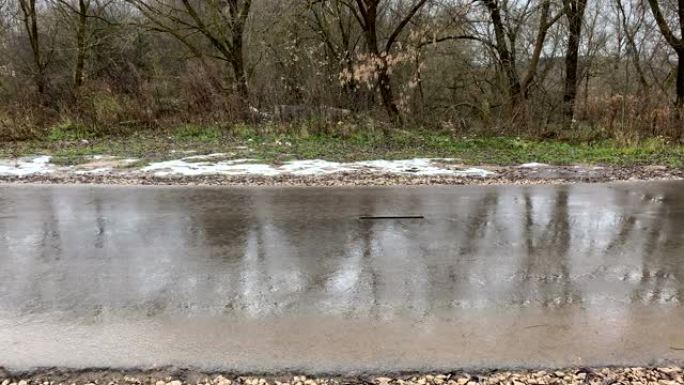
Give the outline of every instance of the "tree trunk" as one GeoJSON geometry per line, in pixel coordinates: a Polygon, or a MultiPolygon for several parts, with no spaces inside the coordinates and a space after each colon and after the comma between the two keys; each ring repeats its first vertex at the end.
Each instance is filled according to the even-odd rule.
{"type": "Polygon", "coordinates": [[[563,122],[566,129],[571,128],[574,123],[575,105],[577,93],[577,82],[578,60],[578,50],[579,46],[576,38],[571,37],[569,40],[569,46],[565,62],[566,77],[565,80],[563,102],[563,122]]]}
{"type": "Polygon", "coordinates": [[[234,74],[235,82],[235,90],[244,103],[248,103],[249,99],[249,88],[247,82],[247,77],[245,67],[241,56],[237,55],[240,57],[231,60],[231,66],[234,74]]]}
{"type": "Polygon", "coordinates": [[[577,95],[578,84],[579,50],[585,6],[587,0],[567,1],[564,1],[566,8],[566,13],[569,24],[568,46],[566,51],[565,66],[566,73],[563,100],[563,124],[565,129],[570,129],[574,125],[575,113],[575,107],[577,95]]]}
{"type": "Polygon", "coordinates": [[[382,62],[379,69],[377,86],[378,86],[384,107],[391,122],[395,124],[402,124],[402,119],[399,110],[394,100],[394,95],[386,61],[385,56],[391,52],[392,46],[396,38],[413,16],[417,10],[426,2],[422,0],[415,4],[411,12],[401,21],[392,34],[385,47],[381,50],[378,41],[377,29],[379,0],[372,0],[368,1],[360,0],[356,0],[357,7],[360,16],[358,17],[366,42],[368,51],[373,59],[380,59],[382,62]],[[381,51],[385,54],[381,56],[381,51]]]}
{"type": "Polygon", "coordinates": [[[230,53],[231,57],[231,63],[233,70],[236,83],[236,90],[246,107],[249,103],[249,89],[247,79],[247,73],[245,67],[244,45],[243,40],[246,22],[251,6],[251,0],[247,0],[240,6],[239,1],[233,0],[228,3],[233,24],[231,28],[231,43],[232,48],[230,53]]]}
{"type": "Polygon", "coordinates": [[[677,70],[676,81],[675,122],[676,125],[679,129],[680,141],[684,143],[684,49],[677,50],[678,62],[678,66],[677,70]]]}
{"type": "Polygon", "coordinates": [[[637,73],[640,86],[640,96],[648,101],[649,99],[649,85],[645,73],[641,64],[638,47],[635,38],[635,31],[630,30],[624,7],[622,3],[623,0],[616,0],[616,3],[621,21],[622,27],[625,33],[627,45],[629,49],[629,53],[632,57],[633,65],[637,73]]]}
{"type": "Polygon", "coordinates": [[[506,78],[509,103],[509,115],[513,126],[516,130],[527,125],[529,113],[527,102],[529,88],[536,72],[548,28],[547,21],[550,5],[548,1],[543,3],[540,21],[540,26],[528,72],[522,82],[518,73],[515,50],[516,44],[516,37],[514,33],[507,33],[499,3],[493,0],[485,0],[484,2],[489,12],[495,34],[495,47],[502,70],[506,78]]]}
{"type": "Polygon", "coordinates": [[[38,93],[42,96],[45,94],[47,81],[46,74],[46,67],[44,64],[40,48],[40,40],[38,32],[38,25],[36,5],[36,0],[20,0],[19,3],[23,18],[24,26],[28,35],[34,61],[35,69],[34,79],[38,93]]]}
{"type": "Polygon", "coordinates": [[[85,0],[79,0],[79,19],[77,31],[77,55],[74,73],[74,90],[76,91],[81,87],[83,80],[83,72],[85,64],[86,46],[87,7],[85,0]]]}
{"type": "Polygon", "coordinates": [[[684,50],[678,50],[677,52],[678,60],[678,64],[676,80],[676,107],[680,108],[684,107],[684,50]]]}
{"type": "Polygon", "coordinates": [[[33,57],[37,72],[36,73],[36,83],[38,91],[41,95],[45,93],[46,90],[44,68],[40,48],[40,41],[38,33],[37,15],[36,8],[36,0],[30,0],[30,31],[29,37],[31,40],[31,44],[33,51],[33,57]]]}
{"type": "Polygon", "coordinates": [[[386,68],[382,68],[378,78],[380,91],[381,96],[383,104],[388,114],[389,118],[392,123],[398,124],[402,124],[400,113],[398,108],[394,100],[393,91],[391,85],[391,81],[386,68]]]}
{"type": "Polygon", "coordinates": [[[522,88],[516,68],[514,52],[508,46],[504,24],[498,4],[493,0],[485,0],[485,4],[489,10],[492,23],[494,27],[496,44],[496,49],[499,59],[507,80],[510,100],[512,110],[515,112],[517,104],[521,102],[521,98],[522,88]]]}

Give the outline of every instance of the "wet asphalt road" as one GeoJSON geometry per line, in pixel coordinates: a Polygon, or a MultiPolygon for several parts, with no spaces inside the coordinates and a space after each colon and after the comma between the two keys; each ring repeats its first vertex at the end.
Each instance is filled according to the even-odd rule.
{"type": "Polygon", "coordinates": [[[684,353],[684,182],[612,185],[376,188],[200,188],[81,186],[0,186],[0,366],[25,370],[41,366],[90,367],[148,367],[168,365],[242,371],[371,372],[492,367],[549,367],[683,363],[684,353]],[[419,215],[425,219],[359,220],[365,216],[419,215]]]}

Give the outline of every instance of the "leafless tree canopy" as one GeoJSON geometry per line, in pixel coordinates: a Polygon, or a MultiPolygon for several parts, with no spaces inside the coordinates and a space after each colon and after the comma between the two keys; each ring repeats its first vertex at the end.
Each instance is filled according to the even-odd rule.
{"type": "Polygon", "coordinates": [[[555,135],[566,131],[590,129],[607,137],[635,138],[658,135],[684,139],[684,0],[141,0],[0,0],[0,137],[7,136],[7,127],[26,125],[42,131],[66,121],[103,127],[131,124],[142,128],[187,122],[229,125],[255,118],[268,119],[273,111],[300,110],[353,111],[344,117],[385,121],[386,130],[419,126],[441,130],[512,135],[555,135]]]}

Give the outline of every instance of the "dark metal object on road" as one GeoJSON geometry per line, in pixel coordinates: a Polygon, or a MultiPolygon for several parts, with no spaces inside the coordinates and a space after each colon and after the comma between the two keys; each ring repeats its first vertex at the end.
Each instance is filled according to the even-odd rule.
{"type": "Polygon", "coordinates": [[[360,216],[359,219],[362,220],[390,220],[409,219],[424,219],[424,216],[360,216]]]}

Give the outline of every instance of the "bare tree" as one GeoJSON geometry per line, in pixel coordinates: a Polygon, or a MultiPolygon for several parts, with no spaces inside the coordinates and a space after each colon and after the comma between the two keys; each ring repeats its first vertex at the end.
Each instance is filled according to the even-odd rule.
{"type": "Polygon", "coordinates": [[[20,17],[28,37],[32,54],[32,58],[34,69],[33,73],[34,82],[39,94],[44,96],[47,86],[47,69],[48,61],[41,50],[41,39],[39,33],[39,20],[37,6],[37,0],[19,0],[20,17]]]}
{"type": "Polygon", "coordinates": [[[521,7],[521,16],[516,20],[506,20],[501,3],[497,0],[481,0],[487,8],[494,30],[495,41],[493,45],[497,53],[498,59],[508,83],[508,91],[513,113],[517,115],[520,105],[526,102],[530,88],[537,74],[539,64],[549,30],[561,17],[563,13],[559,12],[555,15],[551,14],[552,0],[543,0],[535,7],[530,0],[523,3],[521,7]],[[539,13],[539,20],[532,51],[526,73],[521,77],[518,72],[517,54],[518,48],[516,43],[520,34],[520,30],[524,25],[526,20],[536,9],[539,13]]]}
{"type": "MultiPolygon", "coordinates": [[[[310,27],[324,44],[329,64],[333,65],[338,73],[344,71],[353,72],[354,60],[362,36],[352,13],[340,1],[330,1],[310,0],[307,9],[308,13],[307,22],[310,27]]],[[[351,95],[357,94],[359,86],[354,78],[344,84],[346,91],[351,95]]]]}
{"type": "MultiPolygon", "coordinates": [[[[11,116],[9,127],[25,121],[27,132],[44,132],[61,120],[89,126],[115,126],[122,121],[141,127],[210,122],[222,127],[249,116],[267,119],[280,115],[281,105],[304,111],[327,111],[331,106],[348,108],[372,118],[377,111],[392,122],[381,126],[388,131],[405,121],[467,135],[489,132],[503,135],[536,134],[548,137],[563,135],[579,119],[597,130],[578,130],[570,135],[634,141],[653,135],[684,136],[684,0],[612,0],[603,2],[584,0],[49,0],[0,0],[0,116],[11,116]],[[249,102],[263,111],[249,112],[249,102]]],[[[350,127],[320,125],[311,132],[349,134],[350,127]]]]}
{"type": "Polygon", "coordinates": [[[568,41],[565,58],[565,78],[563,98],[563,120],[565,128],[568,129],[572,127],[574,123],[575,113],[575,107],[578,90],[579,60],[579,52],[587,0],[563,0],[565,10],[565,14],[568,21],[568,41]]]}
{"type": "Polygon", "coordinates": [[[677,0],[677,9],[678,21],[680,32],[680,37],[676,36],[670,27],[659,5],[657,0],[648,0],[651,9],[657,24],[662,34],[667,42],[676,52],[678,61],[676,79],[676,99],[675,103],[677,119],[681,132],[681,140],[684,141],[684,125],[682,125],[682,120],[681,111],[684,106],[684,0],[677,0]]]}
{"type": "Polygon", "coordinates": [[[74,60],[73,74],[73,88],[76,92],[81,86],[84,79],[85,66],[88,53],[94,44],[90,40],[91,19],[106,20],[100,16],[102,12],[113,0],[100,1],[98,0],[53,0],[58,10],[63,14],[68,21],[68,25],[72,26],[75,39],[75,46],[76,56],[74,60]]]}
{"type": "MultiPolygon", "coordinates": [[[[395,123],[401,123],[402,119],[394,97],[390,74],[389,58],[402,33],[416,15],[426,4],[429,0],[414,0],[410,2],[402,14],[393,14],[387,18],[400,21],[392,26],[388,26],[389,34],[382,42],[380,31],[383,13],[388,11],[392,2],[388,0],[341,0],[352,12],[363,32],[366,44],[366,48],[372,59],[378,62],[377,69],[377,85],[379,89],[383,104],[391,121],[395,123]]],[[[394,12],[401,12],[397,8],[394,12]]]]}
{"type": "MultiPolygon", "coordinates": [[[[684,38],[676,36],[670,27],[657,0],[648,0],[648,2],[658,26],[662,34],[668,43],[675,51],[678,57],[678,66],[676,88],[676,105],[680,107],[684,106],[684,38]]],[[[679,28],[682,36],[684,36],[684,0],[678,0],[677,5],[678,10],[679,28]]]]}
{"type": "Polygon", "coordinates": [[[636,14],[636,20],[632,23],[630,23],[631,15],[628,15],[623,4],[624,0],[615,0],[616,5],[618,12],[618,16],[624,33],[629,55],[631,56],[633,65],[636,71],[641,90],[640,91],[644,97],[648,98],[649,90],[650,86],[646,77],[645,71],[641,63],[640,51],[636,35],[643,26],[644,13],[643,11],[644,7],[640,6],[637,12],[631,12],[636,14]]]}
{"type": "Polygon", "coordinates": [[[253,0],[183,0],[179,2],[172,0],[126,0],[137,8],[153,25],[154,30],[170,34],[188,48],[196,57],[213,57],[226,62],[230,65],[234,78],[235,90],[246,103],[249,97],[249,91],[243,40],[247,21],[253,0]],[[196,34],[200,36],[217,51],[219,55],[206,54],[194,38],[196,34]]]}
{"type": "Polygon", "coordinates": [[[88,11],[90,7],[90,0],[78,0],[78,19],[76,36],[77,44],[77,57],[74,72],[74,89],[78,89],[81,85],[83,81],[83,73],[87,49],[86,42],[88,11]]]}

